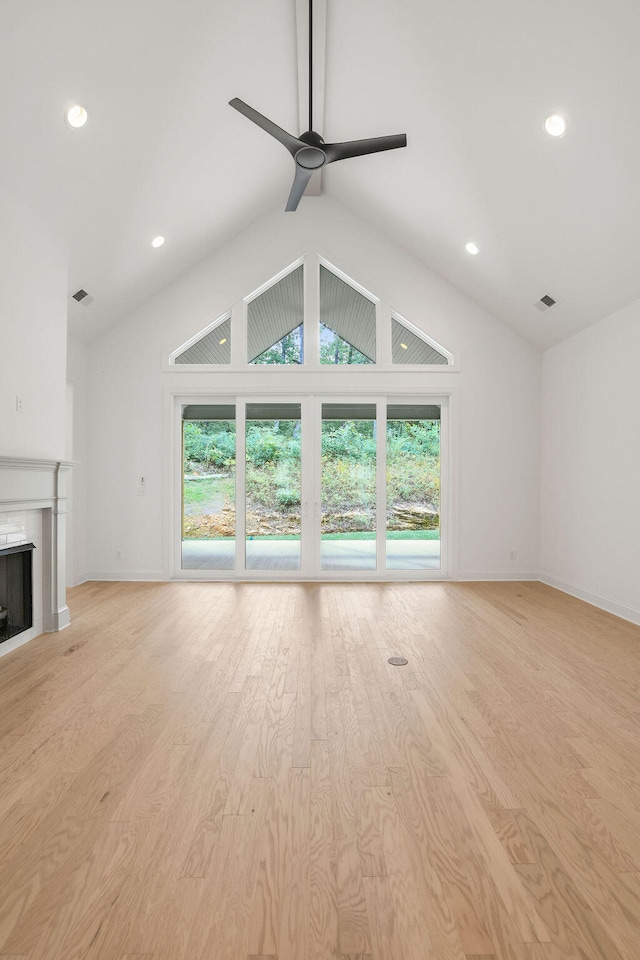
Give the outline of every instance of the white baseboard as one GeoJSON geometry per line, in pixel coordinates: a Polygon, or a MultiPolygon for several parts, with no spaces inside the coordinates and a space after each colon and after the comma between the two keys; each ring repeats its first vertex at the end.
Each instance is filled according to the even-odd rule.
{"type": "Polygon", "coordinates": [[[540,578],[538,572],[524,571],[495,571],[491,572],[483,571],[465,571],[453,572],[451,577],[452,581],[481,581],[485,582],[500,581],[536,581],[540,578]]]}
{"type": "MultiPolygon", "coordinates": [[[[429,578],[428,582],[445,580],[460,581],[535,581],[540,579],[538,572],[524,571],[495,571],[489,572],[485,571],[460,571],[452,573],[451,577],[444,576],[429,578]]],[[[96,571],[88,573],[81,582],[96,581],[167,581],[171,579],[165,570],[147,571],[133,571],[120,570],[116,571],[96,571]]],[[[209,579],[207,575],[210,571],[204,571],[204,576],[200,577],[196,571],[182,571],[182,575],[173,579],[189,581],[209,579]],[[192,578],[190,573],[196,573],[192,578]]],[[[320,582],[308,577],[300,578],[292,576],[292,580],[315,582],[320,582]]],[[[344,578],[336,578],[335,582],[342,582],[344,578]]],[[[240,582],[231,578],[228,582],[240,582]]],[[[251,579],[242,582],[253,582],[251,579]]],[[[373,582],[388,582],[386,581],[369,581],[373,582]]],[[[414,578],[406,577],[413,581],[414,578]]]]}
{"type": "Polygon", "coordinates": [[[68,606],[61,607],[53,616],[53,619],[51,629],[45,632],[58,632],[64,629],[70,625],[70,612],[68,606]]]}
{"type": "Polygon", "coordinates": [[[168,581],[167,573],[163,570],[137,571],[117,570],[119,571],[96,571],[88,573],[84,582],[91,581],[129,581],[134,582],[138,581],[145,582],[168,581]]]}
{"type": "Polygon", "coordinates": [[[586,602],[594,606],[637,625],[640,625],[640,611],[607,597],[583,589],[577,585],[563,581],[556,577],[545,574],[539,574],[538,579],[542,582],[552,587],[586,602]]]}

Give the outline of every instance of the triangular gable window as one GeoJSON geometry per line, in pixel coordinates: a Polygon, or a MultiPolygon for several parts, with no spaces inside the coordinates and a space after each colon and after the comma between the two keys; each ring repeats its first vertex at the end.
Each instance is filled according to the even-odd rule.
{"type": "MultiPolygon", "coordinates": [[[[452,354],[403,317],[390,311],[383,314],[376,297],[334,268],[317,259],[313,265],[319,267],[319,301],[309,305],[316,326],[309,331],[315,357],[315,343],[319,346],[319,361],[322,366],[374,365],[378,360],[377,330],[390,322],[384,334],[391,333],[391,361],[393,365],[446,366],[455,363],[452,354]]],[[[303,365],[305,361],[305,264],[298,261],[244,301],[245,330],[236,327],[235,337],[246,341],[246,363],[250,365],[303,365]]],[[[169,363],[183,365],[230,365],[232,317],[228,312],[169,355],[169,363]]],[[[388,342],[383,341],[382,350],[387,364],[388,342]]],[[[238,311],[236,324],[242,322],[238,311]]]]}
{"type": "Polygon", "coordinates": [[[409,325],[396,317],[392,317],[392,364],[413,364],[422,365],[449,364],[451,359],[442,348],[435,345],[425,335],[418,331],[410,329],[409,325]]]}
{"type": "Polygon", "coordinates": [[[231,321],[229,315],[219,321],[206,333],[174,356],[174,364],[229,364],[231,357],[230,351],[231,333],[231,321]]]}
{"type": "Polygon", "coordinates": [[[300,265],[247,303],[247,363],[252,364],[301,364],[304,360],[304,283],[303,266],[300,265]]]}
{"type": "Polygon", "coordinates": [[[376,362],[376,309],[374,303],[324,266],[320,264],[320,364],[371,364],[376,362]]]}

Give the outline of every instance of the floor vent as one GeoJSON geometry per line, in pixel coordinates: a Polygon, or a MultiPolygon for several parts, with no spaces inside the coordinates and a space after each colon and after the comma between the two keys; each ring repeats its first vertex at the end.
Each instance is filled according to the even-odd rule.
{"type": "Polygon", "coordinates": [[[547,294],[540,298],[534,305],[537,309],[543,312],[549,309],[556,304],[557,301],[547,294]]]}

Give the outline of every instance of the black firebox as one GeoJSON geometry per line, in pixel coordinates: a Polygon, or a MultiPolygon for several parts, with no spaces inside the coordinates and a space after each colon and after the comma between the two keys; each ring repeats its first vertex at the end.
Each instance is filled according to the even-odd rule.
{"type": "Polygon", "coordinates": [[[35,546],[31,543],[0,548],[0,643],[30,628],[33,622],[32,579],[32,559],[35,546]]]}

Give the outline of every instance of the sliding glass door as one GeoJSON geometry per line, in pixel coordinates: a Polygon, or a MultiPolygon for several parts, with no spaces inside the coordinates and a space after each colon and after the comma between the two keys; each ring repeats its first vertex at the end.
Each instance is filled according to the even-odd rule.
{"type": "Polygon", "coordinates": [[[181,565],[184,570],[207,570],[234,571],[236,566],[235,550],[236,536],[236,405],[232,403],[220,404],[189,404],[182,408],[182,530],[181,565]]]}
{"type": "Polygon", "coordinates": [[[301,422],[301,403],[246,403],[245,436],[245,566],[247,570],[273,571],[278,570],[301,571],[301,509],[302,497],[301,422]]]}
{"type": "Polygon", "coordinates": [[[384,397],[346,398],[305,396],[298,398],[234,398],[218,403],[181,404],[181,546],[179,567],[185,576],[232,578],[391,579],[419,578],[442,572],[441,531],[441,484],[442,403],[411,402],[384,397]]]}
{"type": "Polygon", "coordinates": [[[441,565],[440,536],[440,405],[388,403],[386,414],[386,569],[391,570],[438,570],[441,565]]]}
{"type": "Polygon", "coordinates": [[[320,569],[324,571],[374,571],[377,566],[377,473],[376,469],[377,427],[376,403],[348,403],[322,402],[320,412],[321,419],[320,452],[321,503],[320,526],[320,569]]]}

